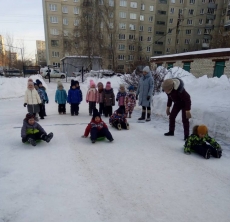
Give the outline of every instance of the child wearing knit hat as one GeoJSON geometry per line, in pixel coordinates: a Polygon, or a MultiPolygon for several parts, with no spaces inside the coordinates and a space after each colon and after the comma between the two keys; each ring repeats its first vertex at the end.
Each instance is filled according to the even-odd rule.
{"type": "Polygon", "coordinates": [[[105,137],[111,142],[114,140],[107,126],[104,121],[102,121],[100,114],[96,108],[93,111],[93,115],[91,120],[87,127],[86,127],[84,135],[81,137],[86,138],[87,138],[90,132],[90,138],[93,144],[94,143],[95,143],[97,139],[101,137],[105,137]]]}
{"type": "Polygon", "coordinates": [[[37,142],[35,141],[40,140],[45,140],[48,144],[53,137],[53,133],[49,133],[48,136],[46,132],[36,121],[35,123],[35,117],[33,114],[29,113],[27,113],[25,118],[23,121],[23,125],[21,129],[21,134],[22,142],[24,143],[29,142],[32,146],[36,146],[37,142]]]}
{"type": "Polygon", "coordinates": [[[119,107],[113,114],[112,116],[111,114],[109,121],[110,125],[118,129],[119,130],[123,129],[127,129],[128,131],[129,127],[129,123],[127,122],[126,115],[122,107],[119,107]]]}
{"type": "Polygon", "coordinates": [[[121,108],[125,114],[125,102],[124,104],[126,94],[127,94],[125,89],[125,85],[124,84],[120,84],[119,90],[116,97],[116,100],[118,103],[119,108],[121,108]]]}
{"type": "Polygon", "coordinates": [[[45,102],[46,103],[48,104],[49,103],[49,99],[47,93],[46,94],[46,89],[43,85],[41,81],[38,79],[37,78],[36,82],[40,90],[42,90],[42,91],[44,95],[44,102],[43,103],[44,107],[43,105],[44,111],[44,116],[46,116],[45,102]]]}
{"type": "Polygon", "coordinates": [[[98,82],[97,86],[98,90],[98,93],[97,102],[99,105],[99,111],[100,115],[104,114],[104,86],[102,82],[98,82]]]}
{"type": "Polygon", "coordinates": [[[66,91],[63,86],[62,84],[58,84],[58,87],[55,94],[55,101],[58,105],[58,110],[59,114],[66,114],[66,107],[67,95],[66,91]]]}
{"type": "Polygon", "coordinates": [[[207,126],[203,125],[195,125],[193,129],[193,134],[191,134],[186,141],[184,147],[184,152],[187,154],[191,154],[191,152],[195,152],[201,155],[206,159],[209,159],[211,155],[216,158],[220,158],[222,154],[222,150],[220,145],[212,138],[208,135],[208,130],[207,126]]]}
{"type": "Polygon", "coordinates": [[[126,94],[124,103],[125,105],[125,110],[126,110],[125,112],[128,116],[128,118],[131,118],[131,115],[133,111],[135,106],[136,106],[136,95],[134,91],[134,87],[132,85],[128,87],[129,92],[126,94]]]}
{"type": "Polygon", "coordinates": [[[116,105],[115,104],[115,96],[114,94],[112,86],[111,88],[111,83],[109,80],[106,84],[106,86],[104,90],[104,105],[105,117],[111,116],[113,111],[112,106],[116,105]]]}
{"type": "Polygon", "coordinates": [[[98,92],[96,88],[96,86],[93,80],[90,80],[90,87],[87,92],[86,97],[86,102],[89,103],[89,115],[92,116],[92,113],[95,108],[96,108],[96,104],[98,97],[98,92]]]}

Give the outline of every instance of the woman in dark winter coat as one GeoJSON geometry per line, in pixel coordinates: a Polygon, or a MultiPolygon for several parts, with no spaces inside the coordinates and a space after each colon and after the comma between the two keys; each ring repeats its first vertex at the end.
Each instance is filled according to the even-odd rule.
{"type": "Polygon", "coordinates": [[[97,109],[94,109],[93,112],[93,116],[90,123],[88,125],[85,130],[85,132],[83,136],[81,137],[86,138],[87,138],[90,132],[91,138],[92,143],[95,143],[97,139],[97,138],[104,137],[106,137],[111,143],[114,140],[111,134],[108,129],[107,125],[102,121],[100,114],[97,109]]]}
{"type": "Polygon", "coordinates": [[[115,104],[115,96],[113,90],[113,88],[111,88],[111,83],[108,81],[106,84],[106,86],[104,90],[104,105],[105,117],[111,116],[113,111],[112,110],[112,106],[116,105],[115,104]]]}
{"type": "Polygon", "coordinates": [[[151,75],[149,66],[145,66],[143,70],[143,76],[140,78],[136,94],[136,98],[137,100],[139,95],[139,105],[142,106],[142,116],[137,120],[145,120],[146,117],[146,121],[151,121],[151,105],[154,88],[154,81],[152,75],[151,75]],[[147,111],[147,119],[146,116],[146,109],[147,111]]]}
{"type": "Polygon", "coordinates": [[[190,114],[191,106],[191,101],[190,96],[184,88],[184,84],[182,80],[177,78],[172,78],[174,79],[169,79],[165,80],[162,84],[162,89],[164,90],[168,97],[166,113],[169,117],[169,132],[164,134],[166,136],[174,136],[175,125],[175,121],[176,117],[181,110],[182,112],[182,119],[184,130],[184,140],[188,139],[189,133],[189,118],[191,118],[191,112],[190,114]],[[172,109],[170,113],[170,108],[172,104],[172,102],[174,102],[172,109]]]}
{"type": "Polygon", "coordinates": [[[220,145],[212,138],[208,135],[208,128],[204,125],[195,125],[193,129],[193,134],[191,134],[186,141],[184,147],[184,152],[187,154],[191,154],[191,152],[195,152],[201,155],[206,159],[209,159],[211,154],[213,157],[220,158],[222,155],[222,150],[220,145]]]}
{"type": "Polygon", "coordinates": [[[53,137],[53,133],[49,133],[48,136],[46,132],[36,121],[35,123],[35,117],[33,114],[29,113],[28,113],[23,121],[23,125],[21,129],[21,133],[22,141],[23,143],[28,142],[33,146],[36,146],[36,140],[43,140],[47,142],[48,144],[53,137]]]}

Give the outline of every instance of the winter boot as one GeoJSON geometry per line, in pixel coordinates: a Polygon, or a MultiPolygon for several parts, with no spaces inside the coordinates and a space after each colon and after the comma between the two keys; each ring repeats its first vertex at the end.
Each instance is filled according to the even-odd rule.
{"type": "Polygon", "coordinates": [[[150,114],[151,116],[151,110],[147,110],[147,116],[146,121],[151,121],[150,114]]]}
{"type": "Polygon", "coordinates": [[[113,137],[112,139],[108,140],[111,142],[114,141],[113,137]]]}
{"type": "Polygon", "coordinates": [[[174,131],[168,131],[170,132],[163,134],[166,136],[174,136],[174,131]]]}
{"type": "Polygon", "coordinates": [[[129,130],[129,123],[126,123],[126,129],[129,130]]]}
{"type": "Polygon", "coordinates": [[[94,143],[97,141],[95,140],[90,141],[93,143],[94,143]]]}
{"type": "Polygon", "coordinates": [[[119,122],[117,125],[117,129],[120,130],[122,129],[121,124],[119,122]]]}
{"type": "Polygon", "coordinates": [[[207,149],[205,154],[204,157],[205,159],[209,159],[211,154],[211,153],[210,149],[207,149]]]}
{"type": "Polygon", "coordinates": [[[216,158],[221,158],[222,154],[222,150],[214,148],[215,147],[210,146],[210,151],[212,156],[216,158]]]}
{"type": "Polygon", "coordinates": [[[29,137],[28,141],[32,146],[36,146],[36,141],[34,139],[30,138],[29,137]]]}
{"type": "Polygon", "coordinates": [[[53,133],[49,133],[46,137],[45,140],[48,144],[53,137],[53,133]]]}
{"type": "Polygon", "coordinates": [[[142,109],[142,115],[139,119],[138,117],[138,120],[145,120],[146,112],[146,110],[142,109]]]}

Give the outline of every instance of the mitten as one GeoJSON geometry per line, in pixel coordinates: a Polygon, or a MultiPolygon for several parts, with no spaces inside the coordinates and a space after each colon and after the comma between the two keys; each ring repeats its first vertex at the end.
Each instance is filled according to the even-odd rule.
{"type": "Polygon", "coordinates": [[[24,103],[24,107],[28,106],[27,105],[27,103],[24,103]]]}
{"type": "Polygon", "coordinates": [[[170,107],[167,107],[166,110],[167,117],[168,116],[170,115],[170,107]]]}
{"type": "Polygon", "coordinates": [[[150,98],[150,96],[147,96],[147,100],[151,99],[150,98]]]}
{"type": "Polygon", "coordinates": [[[186,118],[189,119],[191,118],[191,114],[190,111],[186,111],[186,118]]]}

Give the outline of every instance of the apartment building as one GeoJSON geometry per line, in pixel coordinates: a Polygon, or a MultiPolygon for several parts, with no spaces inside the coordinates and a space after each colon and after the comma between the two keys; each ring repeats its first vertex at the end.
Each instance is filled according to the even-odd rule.
{"type": "MultiPolygon", "coordinates": [[[[221,21],[223,14],[222,8],[226,4],[224,1],[206,0],[134,0],[132,1],[126,0],[43,0],[44,28],[45,26],[46,49],[47,63],[51,65],[56,65],[60,66],[60,59],[65,56],[78,55],[85,55],[79,46],[81,41],[85,38],[75,41],[73,37],[79,35],[74,32],[81,22],[83,16],[91,16],[92,11],[103,6],[110,11],[106,21],[101,22],[100,28],[102,29],[101,34],[104,44],[100,43],[100,46],[111,48],[111,54],[108,49],[104,54],[94,51],[95,55],[102,57],[103,62],[102,67],[122,71],[127,71],[135,66],[137,61],[147,61],[151,56],[169,54],[209,48],[213,33],[219,30],[221,21]],[[69,49],[68,44],[68,40],[74,42],[76,49],[75,51],[69,49]],[[108,23],[108,29],[106,29],[104,23],[108,23]]],[[[92,40],[95,45],[97,41],[92,40]]]]}
{"type": "Polygon", "coordinates": [[[46,50],[45,41],[40,40],[36,40],[36,52],[37,50],[36,59],[36,64],[41,65],[45,63],[46,63],[46,50]]]}
{"type": "Polygon", "coordinates": [[[229,30],[230,32],[230,0],[224,0],[224,3],[222,17],[221,24],[224,25],[224,31],[228,32],[229,30]]]}

